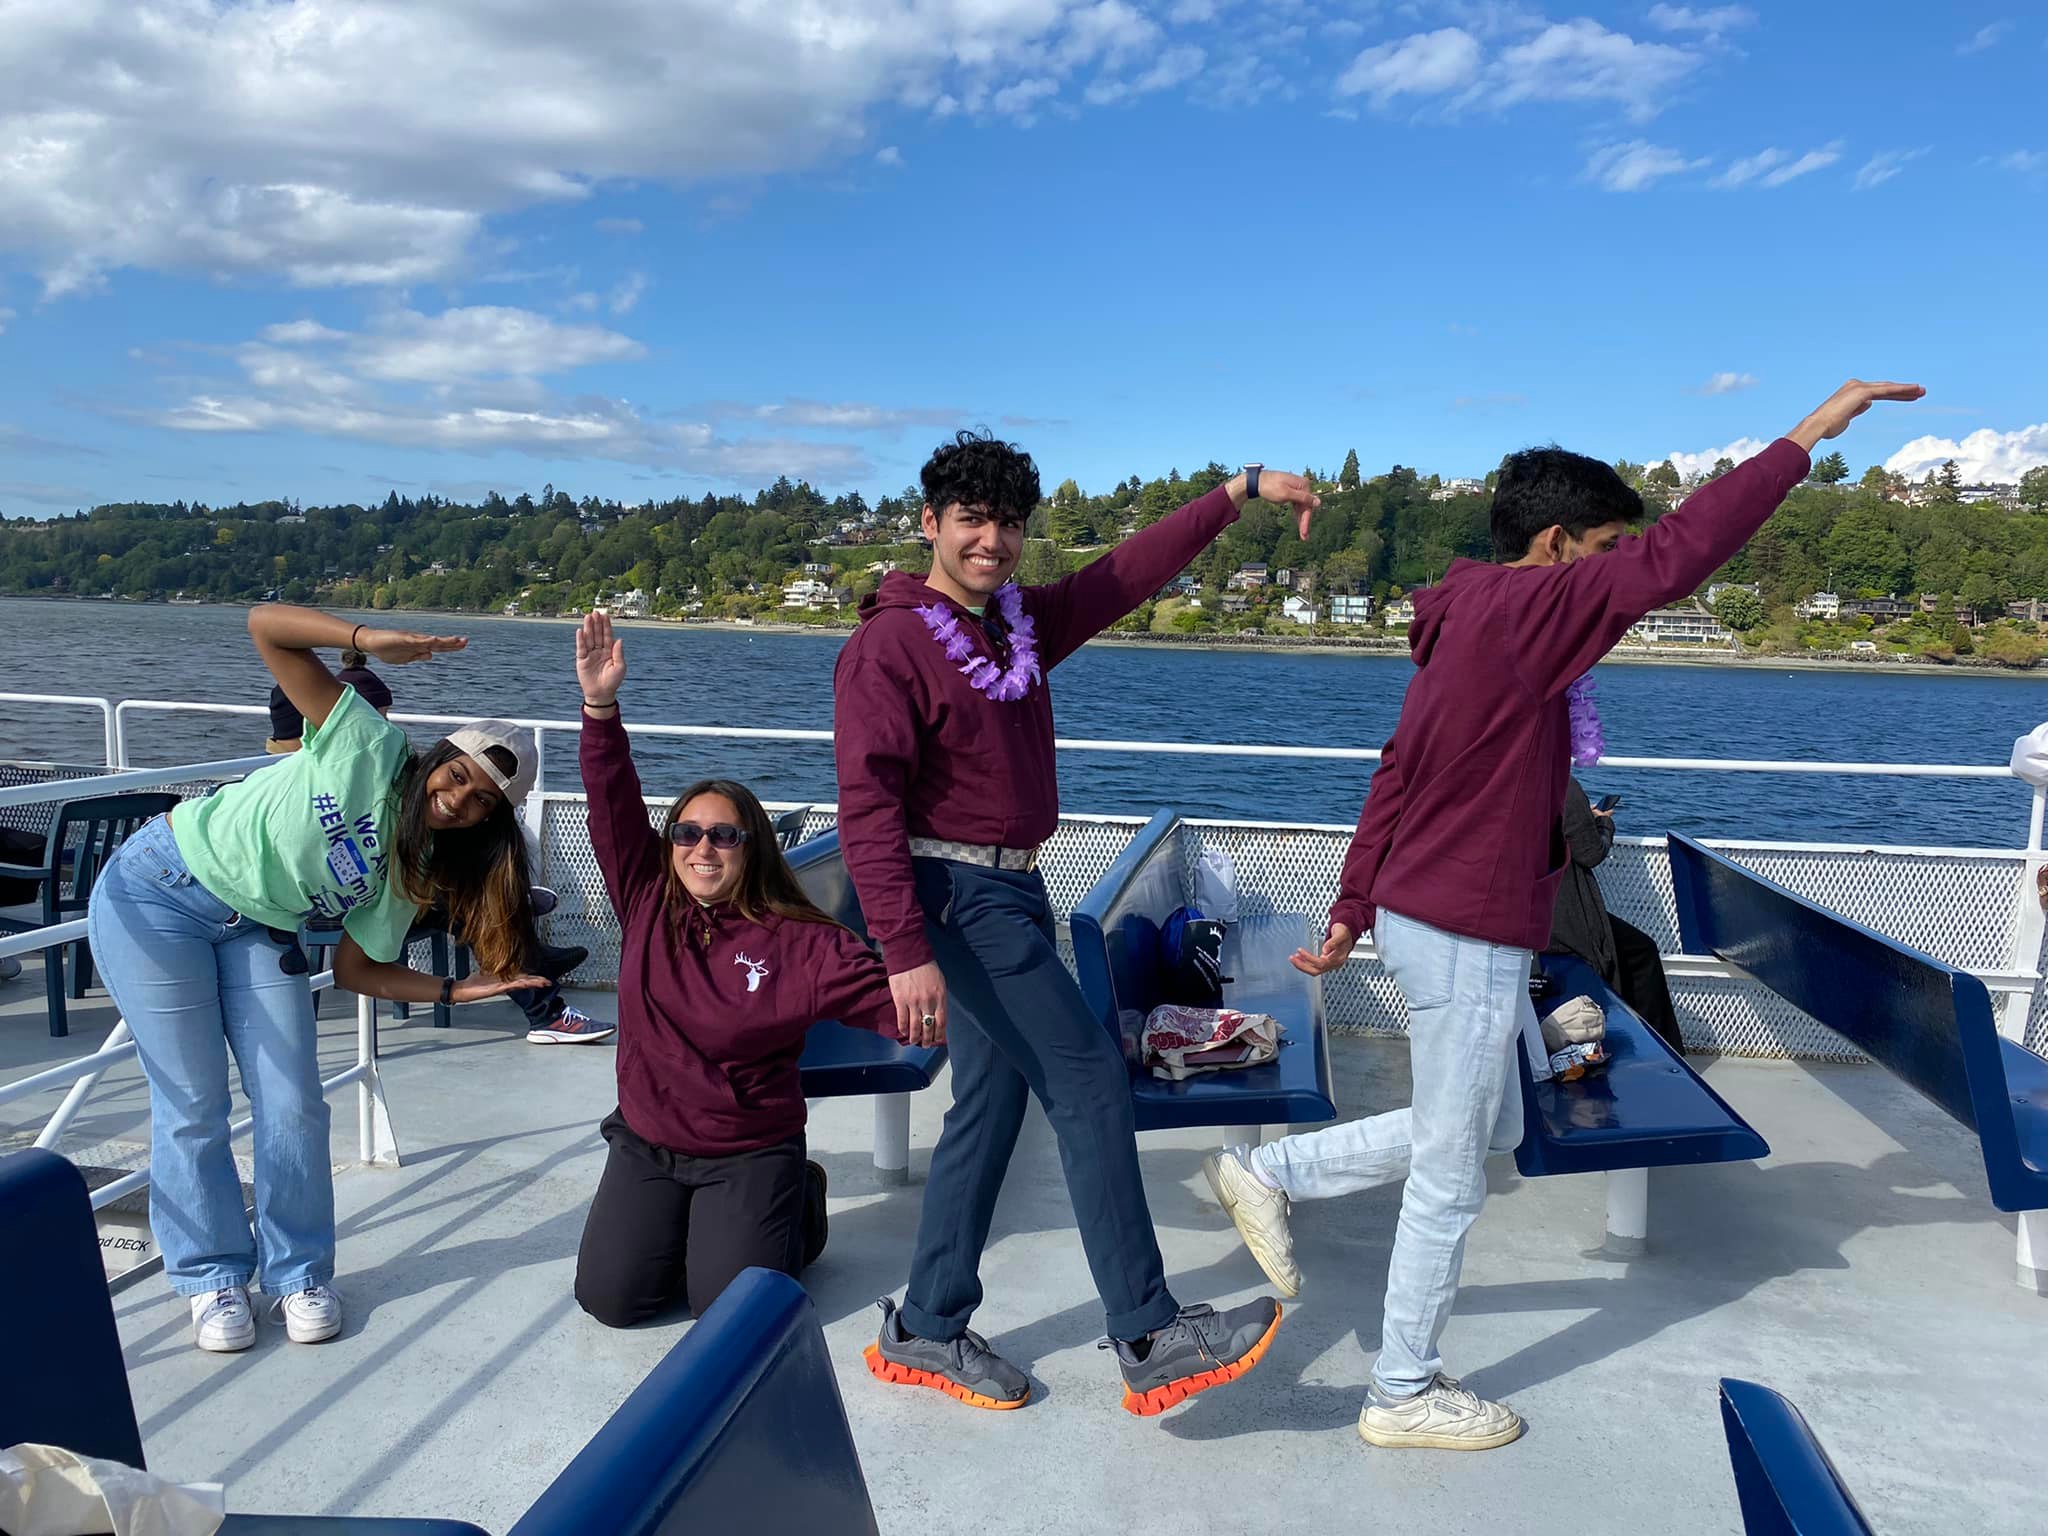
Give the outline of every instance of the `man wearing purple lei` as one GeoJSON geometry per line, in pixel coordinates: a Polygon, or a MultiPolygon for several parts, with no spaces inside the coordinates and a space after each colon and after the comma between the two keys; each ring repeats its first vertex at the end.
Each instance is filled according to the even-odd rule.
{"type": "Polygon", "coordinates": [[[1691,496],[1637,539],[1624,533],[1643,513],[1640,499],[1606,463],[1551,447],[1511,454],[1502,464],[1490,519],[1497,564],[1454,561],[1440,586],[1417,595],[1410,641],[1416,668],[1349,848],[1321,952],[1294,956],[1298,968],[1320,976],[1344,964],[1358,935],[1370,930],[1408,1006],[1412,1107],[1208,1158],[1204,1171],[1255,1258],[1285,1296],[1301,1287],[1287,1222],[1290,1201],[1332,1197],[1406,1178],[1383,1306],[1383,1340],[1358,1430],[1374,1446],[1482,1450],[1510,1443],[1523,1426],[1508,1406],[1483,1400],[1443,1373],[1438,1343],[1455,1299],[1467,1233],[1487,1194],[1484,1158],[1514,1151],[1523,1131],[1510,1051],[1535,1020],[1526,988],[1532,953],[1548,943],[1557,885],[1569,861],[1561,823],[1572,757],[1602,750],[1588,690],[1574,685],[1646,613],[1691,594],[1746,543],[1809,470],[1809,452],[1877,401],[1919,399],[1920,386],[1850,381],[1783,438],[1691,496]]]}
{"type": "Polygon", "coordinates": [[[1041,485],[1032,459],[1010,444],[963,432],[923,466],[923,529],[934,557],[928,577],[894,572],[862,606],[861,622],[835,667],[835,728],[841,842],[870,934],[880,942],[905,1040],[949,1044],[953,1101],[934,1151],[904,1306],[882,1300],[883,1324],[866,1360],[880,1380],[934,1388],[978,1408],[1014,1409],[1029,1397],[1029,1379],[966,1326],[982,1297],[978,1266],[1029,1095],[1036,1093],[1056,1134],[1084,1249],[1122,1369],[1125,1409],[1148,1415],[1251,1369],[1277,1329],[1281,1310],[1270,1297],[1230,1310],[1180,1305],[1168,1291],[1139,1169],[1126,1065],[1062,964],[1036,849],[1056,830],[1059,809],[1048,674],[1082,644],[1158,592],[1257,497],[1296,509],[1303,532],[1318,499],[1302,477],[1251,467],[1067,578],[1024,590],[1010,584],[1041,485]]]}

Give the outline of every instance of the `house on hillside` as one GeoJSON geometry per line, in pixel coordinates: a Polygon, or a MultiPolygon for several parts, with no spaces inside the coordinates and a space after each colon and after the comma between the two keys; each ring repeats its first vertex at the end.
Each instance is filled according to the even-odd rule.
{"type": "Polygon", "coordinates": [[[1484,480],[1460,477],[1445,481],[1437,488],[1430,492],[1430,501],[1443,502],[1462,495],[1485,494],[1484,480]]]}
{"type": "Polygon", "coordinates": [[[783,608],[813,610],[828,606],[832,597],[832,590],[826,583],[810,578],[802,578],[783,587],[783,608]]]}
{"type": "Polygon", "coordinates": [[[1291,595],[1283,600],[1281,615],[1286,621],[1306,625],[1313,625],[1317,620],[1317,612],[1313,604],[1301,597],[1291,595]]]}
{"type": "Polygon", "coordinates": [[[1328,618],[1331,623],[1366,625],[1371,620],[1373,604],[1372,597],[1366,595],[1332,594],[1328,598],[1328,618]]]}
{"type": "Polygon", "coordinates": [[[1829,591],[1813,592],[1794,604],[1794,615],[1803,620],[1819,620],[1832,621],[1840,616],[1842,603],[1838,594],[1829,591]]]}
{"type": "Polygon", "coordinates": [[[1387,604],[1384,611],[1383,622],[1386,627],[1407,627],[1413,623],[1415,613],[1413,601],[1408,597],[1404,596],[1393,600],[1387,604]]]}
{"type": "Polygon", "coordinates": [[[1640,620],[1627,631],[1629,637],[1647,645],[1727,645],[1734,636],[1710,613],[1694,602],[1654,611],[1640,620]]]}
{"type": "Polygon", "coordinates": [[[1226,585],[1230,589],[1245,591],[1262,588],[1268,583],[1268,567],[1262,563],[1249,563],[1241,566],[1237,572],[1227,578],[1226,585]]]}

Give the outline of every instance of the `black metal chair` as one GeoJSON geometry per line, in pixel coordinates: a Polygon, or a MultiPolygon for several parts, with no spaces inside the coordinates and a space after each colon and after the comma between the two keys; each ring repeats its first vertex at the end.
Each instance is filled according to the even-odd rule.
{"type": "Polygon", "coordinates": [[[801,806],[774,816],[773,825],[780,848],[786,852],[799,844],[802,840],[804,824],[811,806],[801,806]]]}
{"type": "MultiPolygon", "coordinates": [[[[57,803],[46,840],[43,866],[0,865],[0,877],[40,884],[40,901],[0,911],[0,932],[21,933],[85,916],[95,878],[122,841],[152,818],[169,812],[181,798],[170,792],[155,791],[81,798],[57,803]]],[[[68,1035],[62,946],[43,951],[51,1036],[68,1035]]],[[[82,938],[71,943],[72,963],[69,997],[82,1000],[93,977],[89,944],[82,938]]]]}

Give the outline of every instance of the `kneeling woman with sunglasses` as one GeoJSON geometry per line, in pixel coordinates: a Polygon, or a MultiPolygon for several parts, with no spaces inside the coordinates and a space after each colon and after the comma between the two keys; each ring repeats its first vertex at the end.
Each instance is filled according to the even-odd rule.
{"type": "Polygon", "coordinates": [[[584,700],[580,753],[592,844],[623,934],[619,982],[618,1108],[600,1126],[610,1154],[583,1233],[575,1285],[578,1303],[601,1323],[620,1328],[651,1318],[683,1298],[698,1316],[742,1269],[757,1265],[796,1275],[824,1244],[824,1173],[807,1160],[798,1064],[807,1030],[819,1018],[895,1035],[895,1008],[880,958],[810,902],[781,853],[766,811],[743,784],[711,779],[690,786],[669,808],[662,833],[653,832],[615,699],[625,676],[624,649],[605,614],[592,614],[577,634],[577,673],[584,700]]]}

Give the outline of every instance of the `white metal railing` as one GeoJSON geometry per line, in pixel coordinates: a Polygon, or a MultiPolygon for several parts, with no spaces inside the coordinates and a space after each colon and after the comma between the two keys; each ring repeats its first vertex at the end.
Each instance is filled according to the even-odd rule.
{"type": "Polygon", "coordinates": [[[110,768],[120,763],[118,738],[114,707],[110,700],[98,697],[32,693],[0,692],[0,703],[34,703],[97,709],[102,712],[105,747],[105,762],[110,768]]]}
{"type": "Polygon", "coordinates": [[[258,754],[244,757],[209,762],[139,770],[124,770],[97,776],[46,781],[0,788],[0,810],[22,805],[82,798],[95,795],[125,793],[208,779],[237,778],[278,760],[271,754],[258,754]]]}

